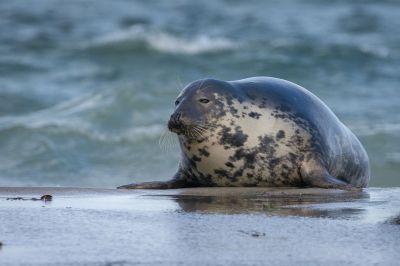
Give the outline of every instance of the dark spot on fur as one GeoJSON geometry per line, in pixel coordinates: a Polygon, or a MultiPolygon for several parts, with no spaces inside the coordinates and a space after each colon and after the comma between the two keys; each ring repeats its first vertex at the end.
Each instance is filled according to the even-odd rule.
{"type": "Polygon", "coordinates": [[[201,173],[199,173],[198,181],[199,179],[198,183],[202,184],[204,186],[215,186],[215,182],[213,180],[212,175],[208,174],[209,175],[205,175],[201,173]]]}
{"type": "Polygon", "coordinates": [[[234,107],[230,105],[229,107],[229,111],[234,115],[236,115],[238,112],[238,110],[234,107]]]}
{"type": "Polygon", "coordinates": [[[244,160],[244,163],[243,168],[246,169],[255,169],[256,158],[257,152],[256,150],[250,151],[252,150],[246,150],[242,148],[235,150],[235,154],[228,159],[232,162],[235,162],[240,160],[244,160]]]}
{"type": "Polygon", "coordinates": [[[245,153],[243,148],[240,148],[236,150],[233,156],[230,157],[230,160],[234,162],[240,160],[244,157],[245,153]]]}
{"type": "Polygon", "coordinates": [[[201,158],[196,156],[197,155],[193,155],[192,158],[193,161],[200,162],[201,160],[201,158]]]}
{"type": "Polygon", "coordinates": [[[259,119],[261,115],[260,113],[254,112],[253,111],[249,113],[249,116],[256,119],[259,119]]]}
{"type": "Polygon", "coordinates": [[[191,147],[191,145],[187,142],[186,141],[183,143],[185,148],[189,151],[190,151],[191,147]]]}
{"type": "Polygon", "coordinates": [[[239,147],[243,146],[246,141],[248,137],[248,135],[244,134],[240,127],[236,127],[234,133],[231,132],[231,128],[223,126],[222,130],[219,134],[221,137],[219,141],[219,144],[224,145],[225,149],[230,147],[228,146],[239,147]]]}
{"type": "Polygon", "coordinates": [[[234,168],[234,165],[230,162],[226,162],[225,165],[231,168],[234,168]]]}
{"type": "Polygon", "coordinates": [[[209,138],[207,137],[203,137],[198,139],[197,140],[198,143],[207,142],[209,138]]]}
{"type": "Polygon", "coordinates": [[[206,147],[202,147],[204,148],[199,148],[198,150],[200,154],[201,155],[207,157],[209,157],[210,153],[207,151],[206,147]]]}
{"type": "Polygon", "coordinates": [[[269,165],[271,168],[275,168],[278,164],[279,166],[280,161],[280,158],[272,158],[274,159],[270,159],[269,161],[269,165]]]}
{"type": "Polygon", "coordinates": [[[236,181],[237,179],[237,178],[242,176],[243,174],[244,169],[242,168],[238,169],[238,170],[234,172],[233,177],[236,181]]]}
{"type": "Polygon", "coordinates": [[[197,167],[196,161],[194,160],[188,160],[188,164],[189,164],[191,168],[196,169],[197,167]]]}
{"type": "Polygon", "coordinates": [[[218,175],[220,177],[226,178],[233,182],[236,182],[237,180],[237,178],[233,176],[231,176],[227,170],[221,169],[218,169],[214,170],[214,173],[218,175]]]}
{"type": "Polygon", "coordinates": [[[261,152],[266,154],[271,155],[275,152],[275,149],[272,147],[275,145],[275,141],[270,136],[266,135],[263,137],[259,137],[259,142],[260,150],[261,152]]]}
{"type": "Polygon", "coordinates": [[[278,140],[282,140],[281,139],[285,138],[285,131],[281,130],[280,129],[276,135],[276,139],[278,140]]]}

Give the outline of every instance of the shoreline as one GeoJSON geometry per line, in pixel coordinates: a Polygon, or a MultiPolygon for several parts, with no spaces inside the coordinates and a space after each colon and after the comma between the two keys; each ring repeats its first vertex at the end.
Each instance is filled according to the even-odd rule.
{"type": "Polygon", "coordinates": [[[396,222],[400,213],[400,188],[370,188],[361,193],[352,193],[334,190],[306,189],[224,188],[203,188],[168,190],[129,190],[74,188],[0,188],[0,241],[3,245],[0,249],[0,265],[137,265],[150,264],[175,265],[179,264],[202,265],[228,264],[253,265],[275,264],[284,265],[371,265],[375,264],[394,265],[399,261],[400,227],[396,222]],[[39,198],[47,194],[52,195],[52,201],[30,200],[7,200],[7,197],[39,198]]]}

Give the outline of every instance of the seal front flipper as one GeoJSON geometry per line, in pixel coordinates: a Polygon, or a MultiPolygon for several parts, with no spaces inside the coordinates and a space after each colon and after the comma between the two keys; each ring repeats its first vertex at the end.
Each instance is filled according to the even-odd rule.
{"type": "Polygon", "coordinates": [[[178,171],[174,176],[172,180],[166,181],[145,182],[141,183],[136,183],[120,186],[116,188],[118,189],[172,189],[190,187],[190,185],[181,173],[178,171]]]}
{"type": "Polygon", "coordinates": [[[150,182],[136,183],[120,186],[116,188],[118,189],[167,189],[182,188],[187,187],[186,184],[187,184],[185,181],[181,180],[172,180],[168,181],[164,181],[166,182],[160,181],[150,182]]]}
{"type": "Polygon", "coordinates": [[[323,188],[330,189],[338,189],[352,191],[359,191],[362,189],[353,186],[337,178],[330,175],[324,166],[320,163],[316,161],[309,161],[301,166],[300,171],[301,176],[303,181],[306,186],[323,188]]]}

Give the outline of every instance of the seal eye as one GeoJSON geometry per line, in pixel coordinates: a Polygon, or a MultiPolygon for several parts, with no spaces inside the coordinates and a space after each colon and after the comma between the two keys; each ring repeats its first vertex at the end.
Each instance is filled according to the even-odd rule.
{"type": "Polygon", "coordinates": [[[205,98],[203,98],[198,100],[202,103],[207,103],[211,101],[205,98]]]}
{"type": "Polygon", "coordinates": [[[179,104],[181,102],[178,100],[175,101],[175,106],[179,104]]]}

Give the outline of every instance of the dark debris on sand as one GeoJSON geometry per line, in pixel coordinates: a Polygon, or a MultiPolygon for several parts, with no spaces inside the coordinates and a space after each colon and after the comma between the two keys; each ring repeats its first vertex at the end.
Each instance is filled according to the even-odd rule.
{"type": "Polygon", "coordinates": [[[266,234],[262,232],[260,232],[253,230],[249,231],[239,230],[238,232],[254,237],[259,237],[266,236],[266,234]]]}
{"type": "Polygon", "coordinates": [[[46,195],[48,194],[44,195],[39,198],[31,198],[15,197],[9,197],[5,200],[24,200],[41,201],[52,201],[53,197],[52,195],[46,195]]]}

